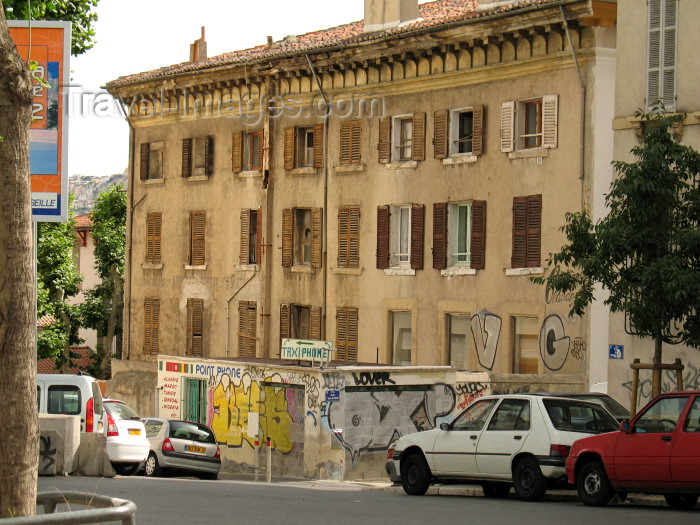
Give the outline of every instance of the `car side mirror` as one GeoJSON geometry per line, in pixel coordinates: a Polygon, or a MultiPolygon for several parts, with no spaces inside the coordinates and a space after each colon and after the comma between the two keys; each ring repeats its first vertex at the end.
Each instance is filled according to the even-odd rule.
{"type": "Polygon", "coordinates": [[[447,431],[451,430],[451,427],[449,423],[444,422],[440,424],[440,430],[447,431]]]}
{"type": "Polygon", "coordinates": [[[619,427],[620,430],[625,433],[629,433],[630,431],[630,421],[625,419],[620,422],[619,427]]]}

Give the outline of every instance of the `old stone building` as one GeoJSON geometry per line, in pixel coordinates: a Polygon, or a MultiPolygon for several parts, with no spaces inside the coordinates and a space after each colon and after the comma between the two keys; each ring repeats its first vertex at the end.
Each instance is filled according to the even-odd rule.
{"type": "MultiPolygon", "coordinates": [[[[396,401],[407,387],[457,381],[455,371],[472,371],[488,388],[477,392],[511,389],[587,388],[594,336],[589,319],[568,317],[569,298],[551,294],[528,279],[545,271],[547,255],[563,245],[564,213],[590,207],[610,172],[615,64],[616,2],[592,0],[438,0],[419,5],[416,0],[365,0],[365,20],[317,32],[291,36],[253,48],[208,58],[204,35],[192,45],[189,62],[114,80],[106,87],[128,107],[132,143],[125,320],[125,360],[113,369],[158,375],[159,393],[167,383],[170,401],[155,396],[159,412],[220,424],[221,407],[234,414],[230,389],[245,367],[266,367],[266,374],[241,373],[250,380],[244,391],[262,403],[263,384],[302,389],[290,431],[308,448],[304,475],[321,476],[324,456],[341,465],[343,450],[355,465],[360,450],[379,452],[393,434],[374,447],[349,447],[326,420],[323,438],[315,435],[316,422],[330,413],[323,389],[347,392],[347,383],[367,394],[392,390],[396,401]],[[315,383],[303,384],[304,372],[282,373],[282,367],[300,364],[278,359],[284,338],[330,341],[335,349],[332,365],[354,381],[331,386],[321,371],[315,383]],[[385,373],[402,378],[387,383],[385,373]],[[373,370],[364,377],[349,372],[373,370]],[[260,383],[252,395],[248,385],[260,383]]],[[[231,426],[231,449],[223,454],[237,464],[249,463],[239,434],[258,435],[257,430],[231,426]]],[[[346,426],[364,426],[345,413],[346,426]]],[[[371,455],[375,466],[383,461],[382,453],[371,455]]]]}

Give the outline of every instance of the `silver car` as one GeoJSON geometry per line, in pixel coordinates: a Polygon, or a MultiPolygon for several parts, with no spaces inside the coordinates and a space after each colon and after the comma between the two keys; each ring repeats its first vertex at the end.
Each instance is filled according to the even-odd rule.
{"type": "Polygon", "coordinates": [[[201,479],[217,479],[221,466],[220,450],[217,444],[213,431],[207,426],[192,422],[160,418],[142,418],[150,445],[150,452],[144,464],[145,476],[162,476],[166,471],[175,470],[189,471],[201,479]]]}

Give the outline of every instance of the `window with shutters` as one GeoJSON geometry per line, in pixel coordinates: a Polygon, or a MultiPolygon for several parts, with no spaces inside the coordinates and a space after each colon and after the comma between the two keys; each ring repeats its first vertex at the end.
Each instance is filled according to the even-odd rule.
{"type": "Polygon", "coordinates": [[[541,148],[556,148],[558,139],[558,95],[550,94],[541,97],[525,100],[503,102],[501,106],[501,152],[512,152],[516,150],[521,150],[541,148]]]}
{"type": "Polygon", "coordinates": [[[239,264],[243,265],[260,264],[262,256],[262,211],[255,209],[242,209],[240,218],[241,226],[239,264]]]}
{"type": "Polygon", "coordinates": [[[415,114],[380,118],[379,125],[378,162],[386,164],[393,163],[400,163],[399,167],[406,167],[406,162],[425,160],[425,113],[417,113],[415,114]]]}
{"type": "Polygon", "coordinates": [[[257,303],[254,301],[239,301],[239,315],[238,344],[239,348],[238,353],[238,357],[256,357],[256,347],[257,339],[256,334],[257,312],[257,303]]]}
{"type": "MultiPolygon", "coordinates": [[[[424,234],[424,205],[414,205],[400,205],[382,206],[378,207],[377,228],[377,268],[386,270],[395,269],[419,270],[423,268],[424,234]]],[[[412,271],[408,274],[412,275],[416,272],[412,271]]]]}
{"type": "Polygon", "coordinates": [[[140,180],[163,180],[163,164],[164,142],[153,142],[151,143],[145,143],[141,144],[140,159],[140,180]]]}
{"type": "Polygon", "coordinates": [[[209,136],[196,137],[184,139],[182,145],[182,176],[187,178],[192,177],[205,177],[210,175],[212,167],[213,138],[209,136]]]}
{"type": "Polygon", "coordinates": [[[191,356],[203,357],[204,335],[204,299],[187,298],[187,342],[186,355],[191,356]]]}
{"type": "Polygon", "coordinates": [[[195,211],[190,213],[189,220],[189,266],[201,266],[205,265],[205,239],[206,211],[195,211]]]}
{"type": "Polygon", "coordinates": [[[340,134],[340,165],[361,165],[361,132],[362,130],[361,121],[357,120],[355,121],[346,121],[341,123],[340,134]]]}
{"type": "Polygon", "coordinates": [[[280,308],[280,333],[281,339],[292,338],[322,340],[322,314],[321,307],[295,304],[282,304],[280,308]]]}
{"type": "Polygon", "coordinates": [[[357,362],[358,358],[357,341],[358,343],[358,308],[352,307],[338,307],[336,317],[336,347],[337,351],[335,359],[339,361],[350,362],[357,362]]]}
{"type": "Polygon", "coordinates": [[[647,108],[651,109],[659,100],[664,104],[666,111],[671,112],[675,111],[676,105],[676,71],[677,49],[677,24],[678,0],[648,0],[649,10],[648,66],[647,81],[647,108]]]}
{"type": "Polygon", "coordinates": [[[434,137],[433,141],[435,158],[442,159],[444,164],[449,164],[465,162],[473,162],[483,153],[483,138],[484,108],[481,104],[475,106],[450,110],[437,111],[434,116],[434,137]]]}
{"type": "Polygon", "coordinates": [[[299,170],[305,173],[313,172],[315,168],[319,168],[323,167],[324,160],[323,153],[323,125],[319,124],[313,126],[291,127],[285,129],[284,158],[284,167],[288,170],[299,170]]]}
{"type": "Polygon", "coordinates": [[[162,214],[157,212],[148,212],[146,220],[146,253],[145,262],[148,264],[152,264],[156,265],[161,264],[161,251],[162,229],[162,214]]]}
{"type": "Polygon", "coordinates": [[[412,316],[410,311],[390,311],[391,329],[391,338],[392,364],[408,366],[412,365],[412,316]]]}
{"type": "Polygon", "coordinates": [[[340,206],[338,214],[338,267],[343,268],[359,268],[360,223],[360,206],[340,206]]]}
{"type": "Polygon", "coordinates": [[[462,269],[483,269],[485,264],[486,201],[466,201],[453,203],[435,203],[433,209],[433,268],[442,270],[443,275],[453,275],[461,273],[473,274],[473,271],[462,272],[456,271],[462,269]]]}
{"type": "Polygon", "coordinates": [[[234,132],[232,138],[232,169],[233,173],[258,172],[262,170],[263,156],[263,133],[260,129],[246,132],[234,132]]]}
{"type": "Polygon", "coordinates": [[[144,301],[144,354],[159,354],[159,318],[160,302],[158,298],[148,297],[144,301]]]}
{"type": "Polygon", "coordinates": [[[303,267],[320,268],[322,264],[322,210],[318,208],[288,208],[283,210],[282,231],[282,266],[287,267],[303,267]]]}
{"type": "Polygon", "coordinates": [[[513,203],[513,235],[511,268],[540,268],[542,199],[540,194],[523,197],[515,197],[513,203]]]}

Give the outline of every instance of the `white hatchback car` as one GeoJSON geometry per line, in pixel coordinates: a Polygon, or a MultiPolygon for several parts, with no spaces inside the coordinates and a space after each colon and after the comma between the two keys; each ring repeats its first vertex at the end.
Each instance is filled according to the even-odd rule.
{"type": "Polygon", "coordinates": [[[590,435],[618,430],[618,422],[598,403],[538,395],[514,395],[485,396],[473,402],[450,423],[444,423],[435,429],[403,436],[389,447],[386,466],[390,479],[401,482],[406,493],[413,495],[423,495],[433,481],[462,480],[481,484],[487,497],[506,497],[512,485],[521,500],[536,501],[543,497],[548,487],[557,484],[566,485],[565,461],[571,446],[576,440],[590,435]]]}
{"type": "Polygon", "coordinates": [[[107,434],[106,445],[108,457],[115,471],[121,475],[131,475],[138,471],[140,466],[147,459],[150,448],[150,444],[146,436],[145,428],[138,415],[123,401],[112,399],[104,399],[103,403],[107,421],[107,434]]]}

